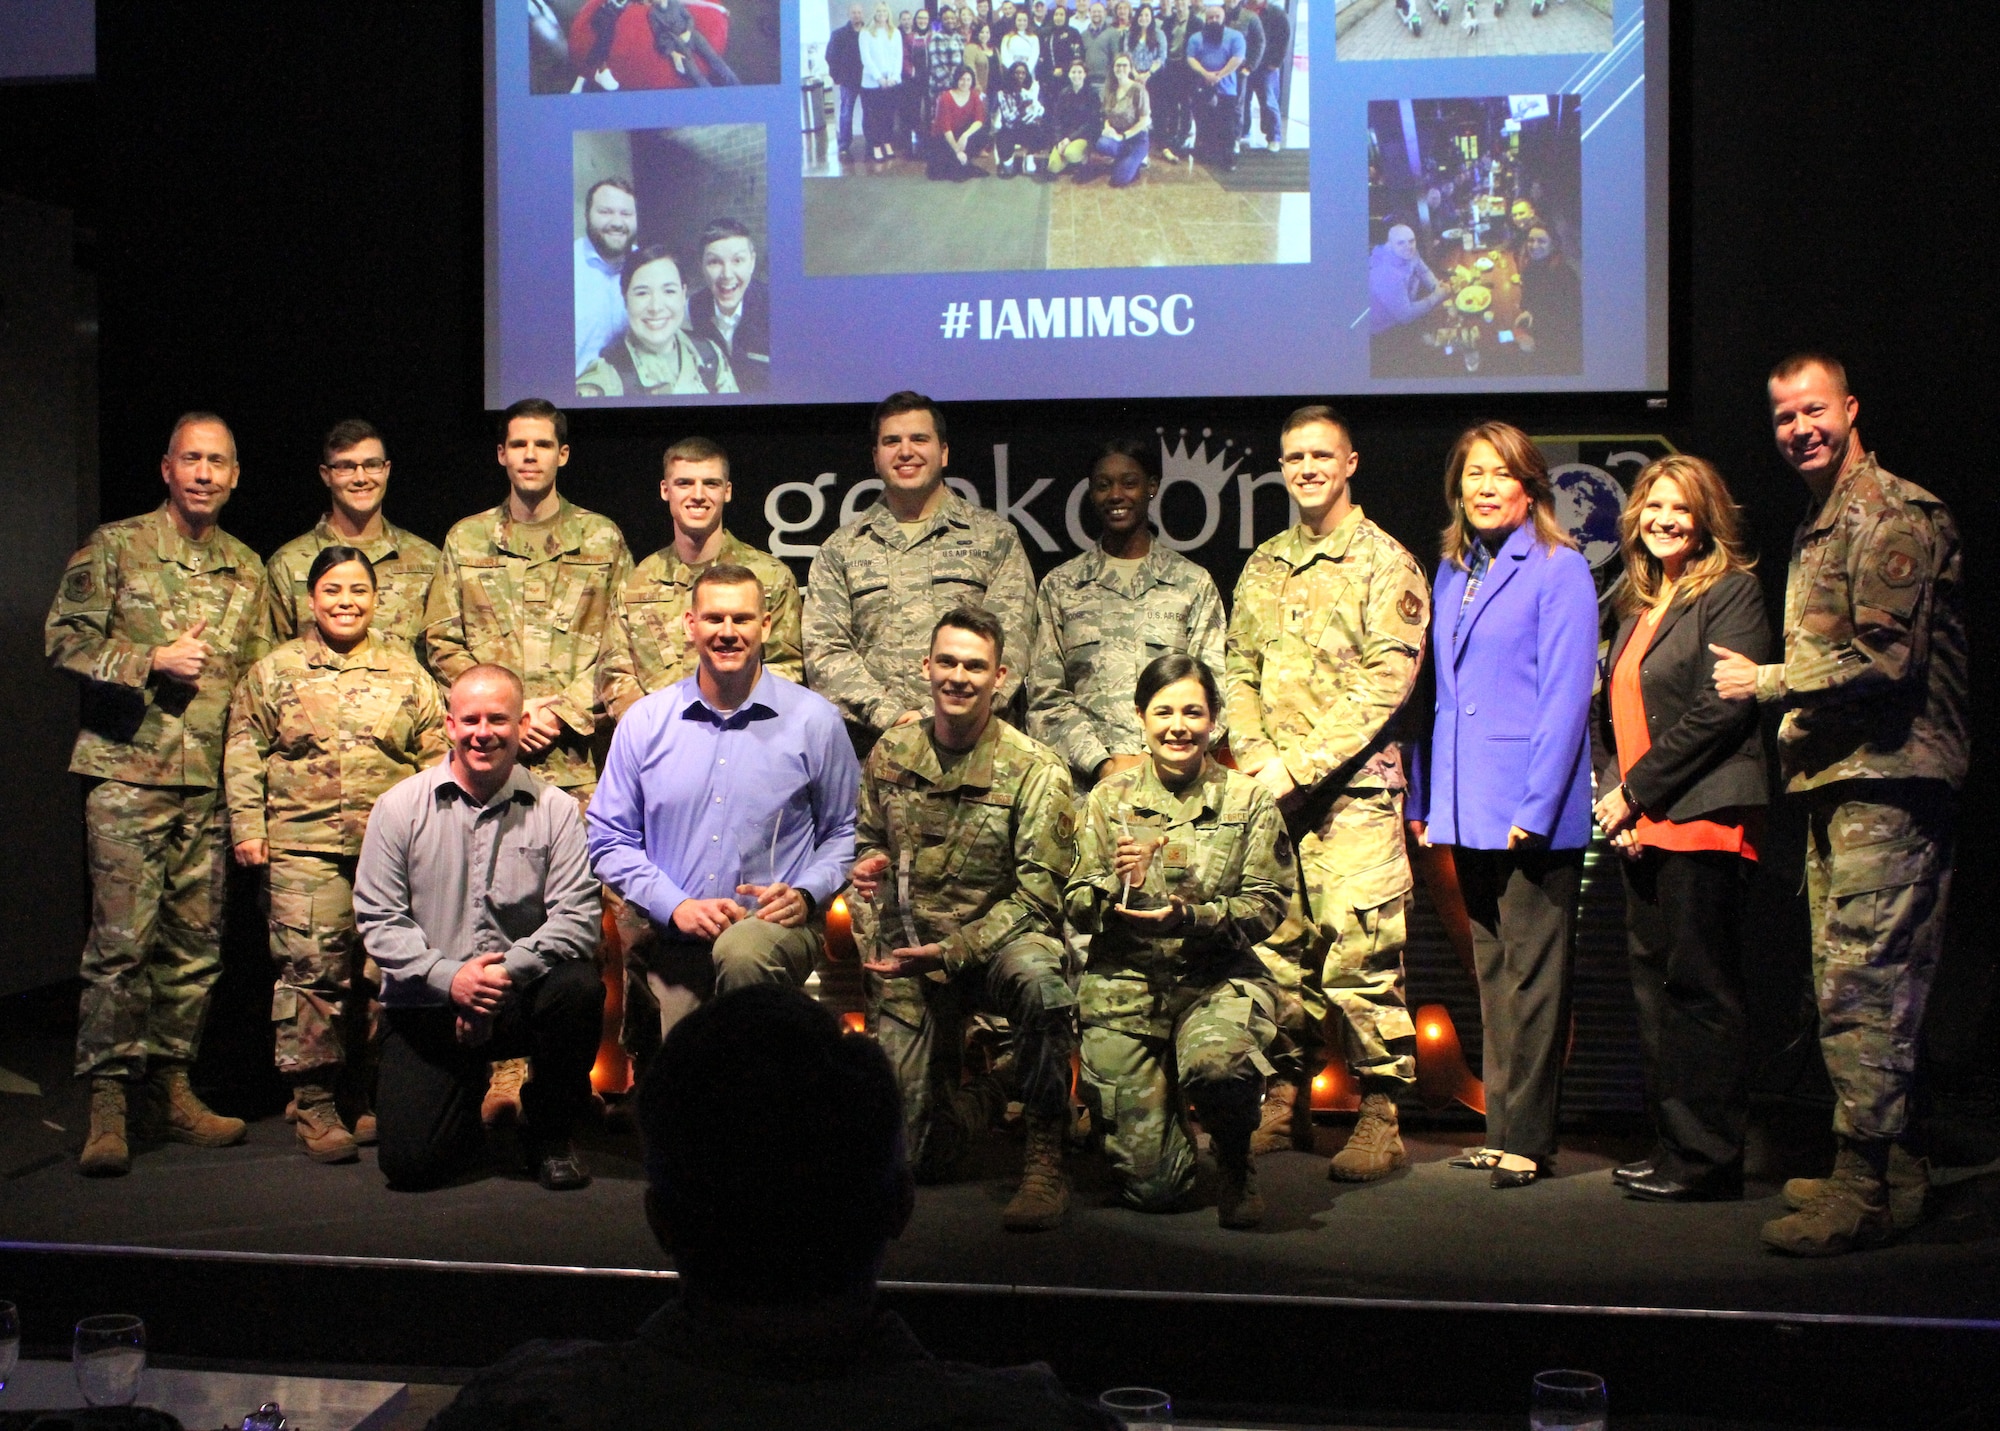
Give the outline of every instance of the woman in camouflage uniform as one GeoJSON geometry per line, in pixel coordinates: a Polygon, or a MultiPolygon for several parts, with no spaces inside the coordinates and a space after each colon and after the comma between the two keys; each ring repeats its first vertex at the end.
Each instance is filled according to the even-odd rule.
{"type": "Polygon", "coordinates": [[[1080,986],[1082,1088],[1126,1202],[1144,1211],[1169,1211],[1194,1181],[1195,1151],[1183,1118],[1188,1103],[1211,1138],[1223,1181],[1217,1216],[1224,1227],[1254,1227],[1263,1214],[1248,1142],[1258,1123],[1278,998],[1253,948],[1283,920],[1296,879],[1293,852],[1275,802],[1262,784],[1217,765],[1206,753],[1220,703],[1214,675],[1199,660],[1178,652],[1157,658],[1140,674],[1135,700],[1150,749],[1146,763],[1108,777],[1091,792],[1078,833],[1078,859],[1065,893],[1068,918],[1090,937],[1087,967],[1080,986]]]}
{"type": "Polygon", "coordinates": [[[304,1152],[321,1163],[354,1161],[357,1142],[373,1142],[373,1114],[360,1113],[351,1132],[334,1107],[334,1087],[351,1049],[369,1038],[372,992],[379,981],[355,934],[351,886],[369,814],[381,793],[444,754],[443,714],[435,683],[407,647],[369,634],[378,589],[372,562],[353,546],[331,545],[319,552],[307,574],[314,626],[252,666],[235,688],[223,766],[235,859],[241,867],[267,866],[271,947],[278,972],[272,1004],[277,1067],[294,1088],[292,1118],[304,1152]]]}

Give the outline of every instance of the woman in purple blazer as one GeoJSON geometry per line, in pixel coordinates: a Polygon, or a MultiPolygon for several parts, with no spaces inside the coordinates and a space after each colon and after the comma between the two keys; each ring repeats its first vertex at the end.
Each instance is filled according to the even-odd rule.
{"type": "Polygon", "coordinates": [[[1446,463],[1445,494],[1451,513],[1433,594],[1431,643],[1437,699],[1432,732],[1413,765],[1408,811],[1413,834],[1421,844],[1450,844],[1472,927],[1483,1017],[1487,1140],[1453,1163],[1490,1172],[1494,1188],[1524,1187],[1551,1171],[1563,1050],[1567,1037],[1574,922],[1584,851],[1592,832],[1589,720],[1600,619],[1590,568],[1556,520],[1546,461],[1524,432],[1492,421],[1463,432],[1446,463]]]}

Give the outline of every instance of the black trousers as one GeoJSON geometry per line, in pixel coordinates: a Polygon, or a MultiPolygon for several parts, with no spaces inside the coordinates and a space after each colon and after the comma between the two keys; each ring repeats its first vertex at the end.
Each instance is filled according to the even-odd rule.
{"type": "Polygon", "coordinates": [[[1648,1104],[1657,1134],[1656,1162],[1661,1175],[1684,1183],[1740,1175],[1747,1119],[1746,1027],[1744,1008],[1741,935],[1743,893],[1751,862],[1728,852],[1680,852],[1646,849],[1638,860],[1626,865],[1628,946],[1644,1061],[1648,1104]]]}
{"type": "Polygon", "coordinates": [[[1455,847],[1454,858],[1472,929],[1484,1027],[1484,1082],[1487,1110],[1487,1146],[1544,1163],[1555,1153],[1562,1070],[1570,1023],[1570,979],[1574,956],[1574,926],[1583,860],[1583,850],[1494,851],[1455,847]]]}
{"type": "Polygon", "coordinates": [[[479,1161],[485,1145],[480,1110],[491,1060],[529,1057],[533,1073],[521,1094],[530,1146],[546,1146],[567,1140],[590,1098],[589,1075],[600,1040],[605,994],[599,973],[591,960],[566,960],[519,992],[501,1009],[489,1041],[472,1048],[457,1042],[454,1013],[450,1007],[390,1008],[382,1051],[376,1107],[379,1129],[378,1165],[392,1187],[413,1189],[440,1185],[479,1161]]]}

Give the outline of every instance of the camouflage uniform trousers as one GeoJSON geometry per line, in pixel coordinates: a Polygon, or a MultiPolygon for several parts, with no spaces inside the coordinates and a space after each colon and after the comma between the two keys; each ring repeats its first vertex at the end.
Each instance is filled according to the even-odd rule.
{"type": "Polygon", "coordinates": [[[82,991],[75,1073],[135,1079],[145,1073],[148,1057],[190,1063],[197,1054],[210,992],[221,970],[219,935],[225,881],[221,792],[213,787],[147,786],[106,779],[89,785],[85,801],[86,838],[93,893],[92,929],[82,957],[82,991]]]}
{"type": "Polygon", "coordinates": [[[1278,990],[1280,1035],[1271,1057],[1281,1075],[1297,1079],[1317,1065],[1326,1022],[1338,1031],[1346,1065],[1362,1078],[1408,1084],[1415,1079],[1415,1027],[1407,1006],[1403,957],[1411,879],[1405,844],[1401,791],[1367,790],[1342,793],[1319,825],[1297,841],[1300,880],[1284,923],[1257,952],[1278,990]]]}
{"type": "Polygon", "coordinates": [[[1232,1130],[1244,1136],[1257,1125],[1265,1078],[1274,1071],[1265,1053],[1277,1035],[1278,991],[1264,979],[1228,978],[1207,986],[1168,982],[1156,990],[1141,974],[1085,975],[1079,991],[1081,1023],[1081,1091],[1125,1202],[1142,1211],[1170,1211],[1193,1186],[1197,1153],[1182,1116],[1189,1102],[1211,1136],[1232,1130]]]}
{"type": "Polygon", "coordinates": [[[1907,1130],[1924,1012],[1941,954],[1951,873],[1951,795],[1943,781],[1845,781],[1811,792],[1806,863],[1814,983],[1818,1001],[1822,1053],[1836,1096],[1834,1127],[1837,1134],[1866,1141],[1894,1139],[1907,1130]]]}
{"type": "Polygon", "coordinates": [[[949,1167],[977,1129],[965,1127],[952,1095],[961,1084],[965,1025],[970,1013],[983,1012],[1005,1018],[1011,1027],[1015,1074],[1026,1113],[1066,1119],[1069,1107],[1072,1057],[1076,1049],[1076,999],[1063,942],[1046,934],[1026,934],[1002,946],[981,964],[952,975],[868,980],[874,1031],[895,1072],[904,1103],[907,1143],[912,1165],[949,1167]]]}
{"type": "Polygon", "coordinates": [[[353,1056],[362,1056],[380,1028],[380,972],[363,950],[355,927],[352,885],[357,860],[341,855],[273,849],[267,877],[270,948],[276,971],[271,1011],[276,1069],[291,1079],[326,1072],[325,1082],[353,1056]]]}

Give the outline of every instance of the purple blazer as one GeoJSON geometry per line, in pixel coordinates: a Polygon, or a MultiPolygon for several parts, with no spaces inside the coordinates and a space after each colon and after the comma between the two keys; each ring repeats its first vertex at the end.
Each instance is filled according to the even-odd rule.
{"type": "Polygon", "coordinates": [[[1589,716],[1597,665],[1599,614],[1591,571],[1580,553],[1568,547],[1540,548],[1530,520],[1509,535],[1463,617],[1459,612],[1469,573],[1454,564],[1444,565],[1434,584],[1432,610],[1436,704],[1431,737],[1419,747],[1411,774],[1407,816],[1427,822],[1430,841],[1488,850],[1505,850],[1510,826],[1547,836],[1552,849],[1578,849],[1588,844],[1592,831],[1589,716]]]}

